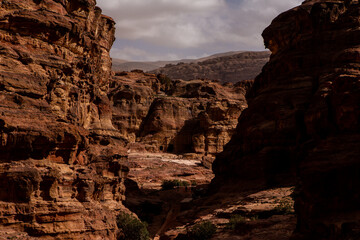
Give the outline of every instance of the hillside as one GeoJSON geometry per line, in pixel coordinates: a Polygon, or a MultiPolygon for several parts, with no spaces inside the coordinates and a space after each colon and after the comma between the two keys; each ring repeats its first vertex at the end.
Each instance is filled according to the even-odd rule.
{"type": "Polygon", "coordinates": [[[123,61],[118,59],[114,59],[113,61],[113,65],[112,67],[113,71],[131,71],[137,69],[144,71],[151,71],[158,68],[163,66],[164,65],[154,62],[133,62],[123,61]]]}
{"type": "Polygon", "coordinates": [[[243,52],[230,55],[217,57],[195,62],[187,63],[182,62],[175,64],[169,64],[164,67],[155,70],[151,72],[164,74],[173,79],[193,80],[194,79],[207,79],[218,80],[221,82],[233,82],[233,83],[244,80],[250,80],[255,78],[260,73],[262,68],[268,60],[270,55],[269,51],[265,51],[261,52],[243,52]]]}
{"type": "Polygon", "coordinates": [[[195,59],[186,59],[163,61],[129,61],[121,59],[113,58],[113,62],[112,69],[114,71],[131,71],[136,69],[145,71],[153,71],[159,68],[165,67],[166,65],[170,64],[175,65],[182,62],[183,63],[195,63],[220,57],[230,56],[238,53],[242,53],[239,51],[233,51],[229,52],[219,53],[216,54],[201,58],[195,59]]]}

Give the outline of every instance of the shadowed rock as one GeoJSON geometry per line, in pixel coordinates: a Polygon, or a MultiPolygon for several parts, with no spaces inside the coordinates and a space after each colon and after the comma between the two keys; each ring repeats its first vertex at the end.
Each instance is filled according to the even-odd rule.
{"type": "Polygon", "coordinates": [[[360,114],[359,55],[359,14],[360,4],[356,1],[315,1],[304,1],[301,6],[279,15],[263,33],[265,45],[273,52],[270,59],[256,80],[247,97],[249,107],[240,117],[236,133],[221,155],[216,160],[213,166],[216,176],[214,184],[222,185],[229,180],[239,183],[240,188],[255,187],[246,183],[255,184],[259,186],[284,185],[295,182],[297,173],[297,186],[295,197],[295,206],[298,217],[298,223],[296,239],[357,239],[359,235],[359,199],[360,145],[360,133],[359,118],[360,114]]]}
{"type": "Polygon", "coordinates": [[[0,237],[7,236],[8,232],[16,232],[12,237],[27,239],[26,235],[47,239],[116,239],[117,229],[115,218],[117,212],[124,208],[121,202],[124,198],[125,189],[123,181],[128,171],[125,158],[121,156],[123,143],[119,138],[111,122],[112,112],[107,94],[111,75],[111,62],[109,51],[114,40],[114,23],[111,18],[101,15],[101,10],[95,6],[95,1],[91,0],[40,1],[24,0],[9,0],[0,2],[0,203],[0,237]]]}

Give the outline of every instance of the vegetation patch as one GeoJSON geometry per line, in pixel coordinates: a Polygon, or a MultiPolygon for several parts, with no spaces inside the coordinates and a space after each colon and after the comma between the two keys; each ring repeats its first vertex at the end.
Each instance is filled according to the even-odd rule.
{"type": "Polygon", "coordinates": [[[244,234],[249,233],[247,232],[251,231],[252,227],[250,224],[251,221],[254,221],[258,219],[258,216],[247,217],[240,215],[237,214],[232,216],[231,217],[226,227],[227,228],[239,233],[244,234]]]}
{"type": "Polygon", "coordinates": [[[226,227],[229,229],[236,230],[236,229],[239,225],[243,225],[246,224],[247,220],[246,217],[245,217],[241,215],[234,215],[230,218],[229,222],[226,227]]]}
{"type": "Polygon", "coordinates": [[[129,214],[122,212],[117,217],[117,227],[123,231],[121,233],[117,240],[149,240],[149,233],[147,229],[147,224],[142,222],[138,219],[134,217],[129,214]]]}
{"type": "Polygon", "coordinates": [[[165,86],[165,91],[167,91],[171,88],[172,84],[172,79],[167,76],[163,74],[158,74],[157,77],[160,81],[161,84],[165,86]]]}
{"type": "Polygon", "coordinates": [[[274,211],[278,214],[284,215],[291,214],[295,211],[294,210],[293,201],[289,199],[285,198],[281,200],[280,201],[276,207],[275,206],[274,211]]]}
{"type": "Polygon", "coordinates": [[[176,179],[172,180],[165,180],[163,181],[161,186],[163,190],[168,190],[176,188],[174,187],[179,187],[183,186],[186,187],[190,186],[190,183],[186,181],[183,181],[176,179]]]}
{"type": "Polygon", "coordinates": [[[189,232],[188,231],[188,235],[189,239],[194,240],[207,240],[212,238],[212,237],[215,233],[217,229],[216,225],[212,223],[209,221],[204,221],[193,226],[189,232]]]}

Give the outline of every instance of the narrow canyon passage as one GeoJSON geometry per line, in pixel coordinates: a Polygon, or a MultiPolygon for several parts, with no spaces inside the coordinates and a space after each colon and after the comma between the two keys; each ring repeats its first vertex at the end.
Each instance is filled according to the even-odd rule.
{"type": "Polygon", "coordinates": [[[187,233],[197,222],[210,221],[216,225],[218,229],[213,239],[251,239],[255,240],[262,239],[266,236],[269,240],[277,240],[288,239],[294,230],[296,221],[293,208],[293,201],[291,197],[294,188],[282,188],[276,189],[239,192],[234,188],[229,187],[214,195],[208,193],[208,188],[213,176],[212,171],[201,165],[201,161],[197,160],[186,159],[181,155],[154,153],[147,153],[131,152],[129,156],[129,164],[133,167],[129,177],[132,182],[131,186],[127,185],[129,193],[126,197],[125,205],[139,216],[141,220],[146,221],[151,235],[156,239],[186,239],[187,233]],[[233,218],[240,216],[247,230],[236,231],[229,226],[233,218]],[[188,186],[176,186],[170,189],[163,189],[162,184],[169,179],[188,182],[188,186]],[[139,188],[134,192],[135,182],[139,188]]]}
{"type": "MultiPolygon", "coordinates": [[[[136,21],[161,16],[160,12],[148,10],[165,3],[171,14],[159,20],[179,26],[168,20],[179,10],[197,13],[210,4],[210,27],[204,31],[219,40],[237,42],[252,37],[262,43],[261,35],[235,34],[243,22],[231,21],[223,25],[213,25],[215,20],[233,20],[236,12],[256,14],[244,23],[262,20],[270,12],[277,14],[301,1],[251,0],[203,0],[173,1],[169,0],[137,1],[113,0],[103,6],[114,4],[127,12],[116,26],[113,18],[103,15],[95,0],[0,0],[0,239],[43,240],[136,240],[150,236],[163,240],[212,240],[216,239],[255,240],[358,240],[360,234],[360,2],[356,0],[308,0],[270,20],[262,34],[264,46],[270,51],[260,52],[235,50],[204,57],[157,62],[150,73],[136,68],[128,72],[115,70],[115,63],[130,63],[126,60],[112,59],[110,52],[117,36],[136,29],[114,32],[117,27],[130,26],[134,4],[137,8],[148,7],[136,21]],[[246,8],[260,3],[270,8],[246,8]]],[[[160,41],[161,49],[166,49],[162,32],[160,41]]],[[[125,52],[147,53],[127,48],[125,52]]],[[[206,25],[207,21],[201,20],[195,24],[206,25]]],[[[133,36],[125,36],[127,44],[133,36]]]]}

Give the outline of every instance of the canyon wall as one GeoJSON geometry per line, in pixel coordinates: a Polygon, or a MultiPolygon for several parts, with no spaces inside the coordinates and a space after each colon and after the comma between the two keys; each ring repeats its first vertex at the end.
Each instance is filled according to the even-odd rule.
{"type": "Polygon", "coordinates": [[[236,127],[237,120],[241,113],[247,106],[245,99],[245,89],[240,86],[236,87],[232,85],[222,85],[216,82],[200,80],[194,80],[190,81],[176,81],[169,91],[168,95],[158,97],[152,104],[147,117],[143,123],[140,130],[140,141],[144,142],[148,142],[162,150],[175,153],[196,153],[202,155],[214,155],[222,151],[224,146],[230,139],[236,127]]]}
{"type": "MultiPolygon", "coordinates": [[[[211,80],[172,81],[165,76],[132,71],[134,72],[117,72],[110,83],[109,97],[113,111],[113,125],[120,134],[122,139],[131,145],[135,142],[138,147],[142,144],[142,148],[152,152],[191,153],[195,153],[201,156],[209,155],[209,161],[216,154],[222,151],[224,146],[230,139],[236,127],[238,117],[247,106],[245,98],[246,84],[221,84],[211,80]]],[[[251,86],[251,81],[246,83],[251,86]]]]}
{"type": "Polygon", "coordinates": [[[112,73],[109,52],[114,40],[114,23],[112,19],[102,15],[94,0],[5,0],[0,2],[0,236],[24,239],[38,238],[45,239],[116,239],[119,231],[116,225],[116,216],[119,211],[129,211],[122,205],[125,195],[124,180],[129,172],[126,148],[134,144],[146,146],[140,150],[183,152],[196,152],[204,155],[218,153],[230,138],[236,126],[238,116],[246,106],[245,87],[219,84],[211,81],[195,80],[188,83],[180,81],[174,82],[162,75],[146,74],[142,72],[122,73],[112,73]],[[190,131],[184,129],[191,125],[190,131]],[[183,148],[184,140],[188,146],[183,148]],[[195,123],[194,127],[187,122],[195,123]]]}
{"type": "Polygon", "coordinates": [[[152,103],[156,97],[160,92],[162,85],[159,79],[154,74],[146,74],[142,72],[124,72],[116,73],[111,82],[108,95],[112,108],[112,119],[114,127],[120,134],[122,139],[123,139],[128,143],[135,143],[139,134],[140,126],[148,114],[152,103]]]}
{"type": "Polygon", "coordinates": [[[26,235],[44,239],[116,239],[117,229],[115,218],[117,210],[124,209],[121,202],[125,189],[123,181],[127,173],[126,158],[122,156],[124,144],[111,122],[112,114],[110,102],[107,96],[111,74],[111,62],[109,51],[114,40],[114,23],[111,18],[101,15],[101,10],[95,6],[95,0],[21,0],[5,0],[0,2],[0,236],[4,235],[26,239],[26,235]]]}
{"type": "Polygon", "coordinates": [[[220,186],[230,181],[235,182],[239,188],[249,188],[255,184],[266,187],[277,185],[286,185],[298,182],[294,194],[298,223],[294,239],[357,239],[360,235],[359,201],[360,171],[360,100],[359,15],[360,5],[358,1],[341,1],[313,0],[306,1],[300,6],[279,15],[263,33],[265,45],[272,53],[270,60],[263,69],[247,96],[249,108],[242,113],[234,136],[223,152],[215,161],[213,168],[216,175],[214,184],[220,186]]]}

